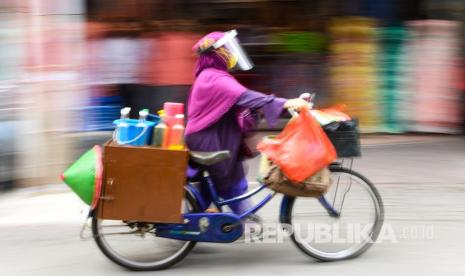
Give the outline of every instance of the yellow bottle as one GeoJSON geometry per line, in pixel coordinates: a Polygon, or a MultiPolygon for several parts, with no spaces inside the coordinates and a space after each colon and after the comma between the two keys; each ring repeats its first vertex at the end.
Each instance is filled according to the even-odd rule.
{"type": "Polygon", "coordinates": [[[176,114],[174,120],[174,124],[172,127],[169,132],[169,137],[168,148],[171,149],[178,149],[176,150],[184,149],[184,115],[182,114],[176,114]]]}

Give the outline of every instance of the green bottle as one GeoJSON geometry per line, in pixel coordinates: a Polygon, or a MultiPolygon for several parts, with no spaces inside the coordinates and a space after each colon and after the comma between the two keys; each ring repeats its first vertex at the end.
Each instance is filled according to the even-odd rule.
{"type": "Polygon", "coordinates": [[[167,139],[168,127],[165,122],[165,110],[161,110],[157,112],[160,117],[160,122],[154,127],[152,139],[152,146],[157,147],[163,147],[166,142],[167,139]]]}

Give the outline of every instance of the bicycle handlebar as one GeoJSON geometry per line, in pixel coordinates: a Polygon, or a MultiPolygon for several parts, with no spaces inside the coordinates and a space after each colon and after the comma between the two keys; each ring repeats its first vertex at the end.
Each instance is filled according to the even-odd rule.
{"type": "MultiPolygon", "coordinates": [[[[299,97],[299,98],[304,100],[308,102],[309,104],[309,109],[312,109],[314,104],[313,102],[316,94],[315,93],[311,93],[305,92],[307,93],[302,93],[299,97]]],[[[298,115],[298,111],[294,110],[296,109],[289,108],[288,111],[293,117],[297,116],[298,115]]]]}

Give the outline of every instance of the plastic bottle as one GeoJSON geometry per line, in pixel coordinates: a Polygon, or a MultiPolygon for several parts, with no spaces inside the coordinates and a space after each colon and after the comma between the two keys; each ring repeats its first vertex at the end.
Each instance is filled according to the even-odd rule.
{"type": "Polygon", "coordinates": [[[120,144],[119,140],[120,141],[124,141],[128,139],[129,131],[129,125],[126,120],[129,119],[129,116],[131,108],[129,107],[125,107],[121,109],[120,114],[121,114],[120,119],[117,124],[115,132],[116,136],[116,141],[120,144]]]}
{"type": "Polygon", "coordinates": [[[144,124],[145,126],[145,122],[147,118],[149,113],[148,109],[144,109],[139,111],[139,123],[144,124]]]}
{"type": "Polygon", "coordinates": [[[178,150],[180,149],[184,149],[184,115],[182,114],[176,114],[174,118],[174,124],[169,133],[169,139],[168,148],[170,149],[174,149],[178,150]]]}
{"type": "MultiPolygon", "coordinates": [[[[149,112],[147,109],[142,109],[144,110],[139,111],[139,121],[136,126],[136,131],[137,135],[142,135],[142,132],[147,131],[147,127],[146,120],[148,116],[149,112]]],[[[134,145],[141,146],[145,145],[144,138],[143,140],[142,137],[136,141],[134,145]]]]}
{"type": "Polygon", "coordinates": [[[168,130],[169,130],[167,125],[165,121],[165,110],[161,110],[157,112],[160,117],[160,122],[154,127],[152,139],[152,146],[159,147],[164,147],[164,141],[166,144],[167,140],[168,130]]]}
{"type": "Polygon", "coordinates": [[[120,112],[121,116],[120,119],[122,120],[129,119],[129,116],[131,109],[130,107],[126,107],[122,108],[120,112]]]}
{"type": "Polygon", "coordinates": [[[165,111],[165,123],[170,127],[174,126],[175,122],[175,115],[180,114],[184,114],[184,104],[182,103],[165,102],[163,106],[163,110],[165,111]]]}

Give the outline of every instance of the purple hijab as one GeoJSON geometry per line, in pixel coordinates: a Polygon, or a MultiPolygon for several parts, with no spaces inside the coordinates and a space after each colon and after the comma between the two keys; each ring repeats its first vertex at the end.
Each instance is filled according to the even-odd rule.
{"type": "MultiPolygon", "coordinates": [[[[247,89],[243,86],[231,75],[227,71],[226,61],[214,51],[203,54],[201,54],[197,62],[195,70],[196,79],[193,85],[189,96],[188,107],[188,119],[185,134],[187,135],[198,132],[210,126],[219,120],[223,115],[229,111],[239,98],[247,89]]],[[[204,39],[212,39],[216,41],[224,33],[216,32],[207,35],[196,44],[193,49],[197,50],[204,39]]]]}

